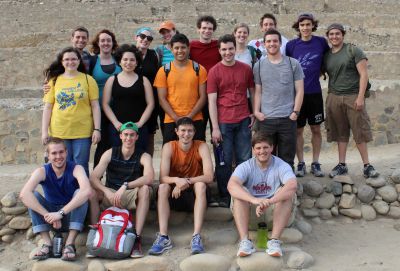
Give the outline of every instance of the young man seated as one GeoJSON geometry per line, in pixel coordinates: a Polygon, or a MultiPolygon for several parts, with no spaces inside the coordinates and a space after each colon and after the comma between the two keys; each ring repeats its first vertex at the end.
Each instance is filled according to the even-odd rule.
{"type": "Polygon", "coordinates": [[[297,188],[297,182],[291,166],[279,158],[271,154],[273,150],[273,139],[264,132],[257,132],[253,135],[252,142],[252,146],[254,157],[241,164],[236,168],[229,181],[228,185],[228,189],[233,199],[233,212],[235,221],[240,237],[239,249],[237,255],[241,257],[249,255],[256,251],[253,244],[248,238],[248,232],[249,218],[251,206],[256,206],[255,211],[257,216],[261,216],[268,208],[272,208],[273,212],[273,225],[272,234],[267,244],[268,247],[266,251],[269,255],[281,258],[282,254],[280,236],[288,222],[292,212],[294,199],[297,188]]]}
{"type": "Polygon", "coordinates": [[[33,233],[40,233],[43,243],[42,247],[34,254],[33,259],[42,260],[46,259],[51,256],[52,248],[52,243],[49,232],[50,230],[61,231],[69,231],[62,254],[61,260],[71,261],[75,260],[76,256],[75,241],[77,235],[83,228],[83,224],[86,216],[88,205],[87,201],[92,191],[87,177],[83,167],[67,160],[67,149],[63,140],[58,138],[50,138],[45,150],[48,154],[49,163],[35,170],[27,182],[22,189],[20,195],[21,200],[29,209],[29,213],[32,219],[33,233]],[[36,188],[40,183],[43,189],[44,196],[37,192],[36,188]]]}
{"type": "Polygon", "coordinates": [[[93,224],[97,223],[100,212],[99,202],[102,202],[104,207],[108,207],[113,206],[130,210],[136,209],[136,238],[131,257],[136,258],[143,257],[141,246],[141,235],[146,216],[148,211],[151,192],[151,187],[154,177],[154,172],[151,156],[139,149],[135,149],[135,144],[138,139],[138,128],[136,124],[132,122],[127,122],[122,125],[120,129],[120,138],[122,141],[122,146],[113,148],[106,151],[102,156],[99,163],[95,168],[90,176],[90,181],[96,192],[94,196],[90,199],[91,223],[93,224]],[[106,181],[105,186],[101,181],[102,176],[106,171],[106,181]]]}
{"type": "Polygon", "coordinates": [[[159,232],[155,241],[149,251],[150,255],[160,255],[166,250],[172,248],[172,243],[168,234],[168,222],[171,208],[178,211],[194,211],[194,230],[191,242],[191,248],[192,254],[204,253],[204,249],[201,239],[200,233],[207,206],[207,199],[206,195],[207,185],[213,181],[213,169],[210,152],[206,143],[193,139],[195,132],[194,124],[191,118],[183,117],[177,121],[175,130],[178,137],[178,141],[170,141],[163,146],[161,158],[160,181],[160,185],[158,191],[158,204],[159,232]]]}

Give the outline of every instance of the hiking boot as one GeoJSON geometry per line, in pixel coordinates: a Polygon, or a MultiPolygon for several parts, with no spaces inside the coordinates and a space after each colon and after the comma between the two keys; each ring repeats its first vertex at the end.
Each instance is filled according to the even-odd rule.
{"type": "Polygon", "coordinates": [[[297,171],[296,169],[295,175],[298,177],[304,177],[306,173],[306,167],[305,162],[299,162],[297,166],[297,171]]]}
{"type": "Polygon", "coordinates": [[[241,257],[245,257],[250,255],[255,252],[256,252],[256,249],[255,249],[253,244],[251,240],[247,239],[242,239],[239,244],[239,248],[237,254],[237,256],[241,257]]]}
{"type": "Polygon", "coordinates": [[[137,237],[134,244],[131,255],[129,256],[132,258],[139,258],[144,257],[144,255],[142,251],[142,242],[141,237],[137,237]]]}
{"type": "Polygon", "coordinates": [[[172,244],[171,240],[167,237],[163,236],[159,233],[157,233],[157,237],[149,251],[149,254],[152,255],[160,255],[165,251],[172,248],[172,244]]]}
{"type": "Polygon", "coordinates": [[[332,178],[338,175],[344,175],[348,173],[348,169],[346,165],[343,165],[339,163],[339,164],[335,166],[332,170],[329,175],[330,178],[332,178]]]}
{"type": "Polygon", "coordinates": [[[200,234],[196,234],[192,237],[191,244],[191,251],[192,255],[197,254],[204,253],[204,249],[201,238],[200,234]]]}
{"type": "Polygon", "coordinates": [[[317,162],[314,162],[311,164],[311,168],[310,173],[311,173],[316,177],[324,177],[324,174],[321,169],[321,164],[317,162]]]}
{"type": "Polygon", "coordinates": [[[281,241],[277,239],[272,239],[267,242],[267,246],[268,248],[266,250],[267,254],[274,257],[282,257],[283,254],[281,248],[281,241]]]}
{"type": "Polygon", "coordinates": [[[365,178],[375,178],[379,176],[380,175],[378,171],[376,171],[374,167],[372,165],[368,164],[364,167],[363,172],[363,174],[365,178]]]}

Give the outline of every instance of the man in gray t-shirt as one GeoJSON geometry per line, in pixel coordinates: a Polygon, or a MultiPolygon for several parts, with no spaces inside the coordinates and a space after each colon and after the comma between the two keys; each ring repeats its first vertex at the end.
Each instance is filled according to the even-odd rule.
{"type": "Polygon", "coordinates": [[[287,57],[282,55],[279,49],[281,45],[281,36],[279,32],[275,30],[268,30],[264,36],[265,46],[268,52],[267,57],[256,63],[253,70],[255,82],[254,114],[259,122],[259,130],[267,132],[276,139],[277,155],[293,167],[296,148],[296,121],[302,104],[304,93],[304,86],[303,81],[304,75],[300,64],[296,59],[287,57]]]}
{"type": "Polygon", "coordinates": [[[272,256],[282,256],[281,243],[279,240],[283,230],[287,224],[292,211],[292,201],[295,196],[297,188],[297,183],[296,178],[290,166],[281,159],[272,155],[273,145],[273,139],[266,132],[258,131],[253,135],[252,142],[252,148],[254,157],[241,164],[236,168],[229,181],[228,185],[228,189],[233,199],[233,212],[236,225],[241,239],[237,255],[241,257],[247,256],[255,252],[253,244],[248,238],[248,228],[250,212],[250,205],[256,205],[256,216],[261,216],[268,207],[273,207],[273,228],[268,245],[267,253],[272,256]]]}

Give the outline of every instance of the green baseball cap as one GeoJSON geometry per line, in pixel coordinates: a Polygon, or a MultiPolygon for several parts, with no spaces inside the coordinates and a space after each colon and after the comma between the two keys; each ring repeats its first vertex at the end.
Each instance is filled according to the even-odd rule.
{"type": "Polygon", "coordinates": [[[127,122],[125,123],[120,127],[119,131],[121,134],[124,130],[129,129],[134,130],[137,134],[138,132],[138,127],[135,123],[131,122],[127,122]]]}

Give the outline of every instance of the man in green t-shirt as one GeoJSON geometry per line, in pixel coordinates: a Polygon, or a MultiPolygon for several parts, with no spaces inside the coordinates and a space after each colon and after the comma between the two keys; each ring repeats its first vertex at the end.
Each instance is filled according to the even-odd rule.
{"type": "Polygon", "coordinates": [[[326,33],[329,41],[332,47],[324,56],[324,67],[329,76],[328,91],[328,95],[326,101],[326,116],[327,142],[335,141],[338,145],[339,159],[338,165],[334,167],[329,175],[332,178],[337,175],[342,175],[347,174],[348,170],[345,162],[346,156],[346,152],[351,130],[357,147],[361,156],[364,166],[363,173],[366,178],[379,176],[379,174],[369,162],[367,144],[372,138],[370,120],[365,107],[365,94],[368,83],[367,58],[363,51],[357,47],[348,43],[344,43],[344,36],[346,32],[343,25],[335,23],[329,26],[326,33]]]}

